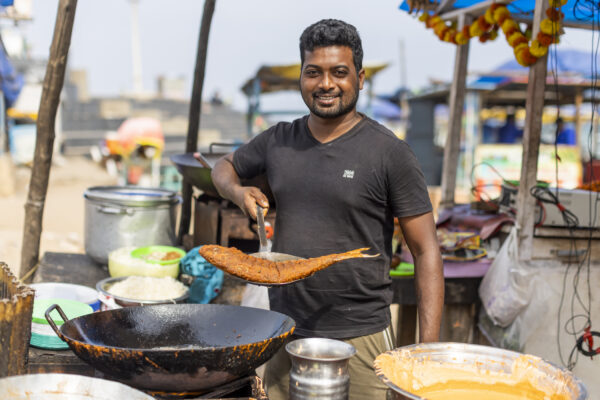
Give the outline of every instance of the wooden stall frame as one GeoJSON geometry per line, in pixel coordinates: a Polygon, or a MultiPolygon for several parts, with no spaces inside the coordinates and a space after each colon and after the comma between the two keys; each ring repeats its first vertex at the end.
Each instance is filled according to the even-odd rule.
{"type": "MultiPolygon", "coordinates": [[[[531,252],[533,240],[535,198],[530,195],[529,190],[536,182],[538,158],[541,134],[541,122],[544,102],[535,100],[542,98],[545,90],[547,71],[547,54],[530,67],[526,105],[527,114],[523,139],[523,151],[519,190],[517,197],[517,226],[519,230],[519,239],[520,257],[524,260],[530,260],[532,256],[531,252]]],[[[442,189],[441,208],[451,208],[455,203],[456,171],[458,167],[458,152],[462,127],[462,113],[464,104],[465,90],[464,83],[467,72],[466,66],[468,57],[468,50],[463,49],[467,44],[457,46],[455,58],[455,68],[450,99],[450,122],[448,135],[446,142],[442,175],[442,189]]],[[[478,18],[495,0],[482,1],[470,7],[448,10],[455,1],[451,0],[445,0],[440,3],[438,11],[440,17],[445,20],[463,20],[467,17],[478,18]]],[[[548,0],[535,0],[532,38],[539,32],[540,25],[548,4],[548,0]]],[[[501,3],[509,4],[513,0],[506,0],[501,3]]],[[[568,25],[579,28],[584,27],[579,25],[568,25]]]]}
{"type": "MultiPolygon", "coordinates": [[[[518,232],[519,250],[519,257],[524,260],[530,260],[532,257],[534,221],[535,216],[534,212],[536,201],[528,190],[537,183],[537,168],[542,125],[542,118],[544,103],[535,99],[543,99],[546,84],[547,68],[547,54],[541,58],[530,68],[527,93],[525,127],[523,137],[523,147],[520,180],[516,207],[517,211],[516,222],[518,232]]],[[[539,31],[541,22],[544,17],[548,2],[547,0],[536,0],[532,36],[535,37],[539,31]]]]}
{"type": "MultiPolygon", "coordinates": [[[[449,130],[444,150],[444,154],[441,185],[442,195],[440,205],[440,209],[452,208],[455,202],[454,195],[456,186],[457,168],[459,161],[463,111],[465,99],[467,67],[468,67],[469,41],[466,44],[457,46],[455,57],[453,79],[450,91],[449,108],[449,130]]],[[[462,15],[459,19],[459,24],[458,29],[462,29],[462,26],[471,22],[470,16],[462,15]]]]}

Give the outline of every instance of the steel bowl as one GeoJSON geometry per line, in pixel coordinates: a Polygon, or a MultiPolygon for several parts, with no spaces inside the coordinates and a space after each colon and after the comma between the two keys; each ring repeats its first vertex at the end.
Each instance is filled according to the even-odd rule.
{"type": "MultiPolygon", "coordinates": [[[[409,356],[419,360],[435,361],[450,364],[463,365],[467,364],[476,365],[481,369],[492,372],[504,372],[510,374],[514,361],[525,354],[493,347],[461,343],[427,343],[406,346],[389,351],[382,354],[395,355],[401,352],[408,352],[409,356]]],[[[566,369],[555,365],[547,361],[538,358],[539,362],[533,363],[532,367],[538,370],[542,376],[547,377],[549,382],[558,379],[564,380],[571,400],[583,400],[588,398],[587,390],[583,382],[566,369]]],[[[425,400],[423,398],[410,392],[406,388],[400,387],[390,381],[391,371],[379,367],[376,359],[375,366],[376,374],[386,385],[394,391],[395,399],[425,400]]]]}
{"type": "Polygon", "coordinates": [[[96,400],[117,399],[140,400],[153,400],[153,398],[138,390],[121,383],[102,379],[70,374],[50,373],[52,374],[35,374],[6,377],[0,379],[0,398],[14,400],[96,400]]]}
{"type": "Polygon", "coordinates": [[[100,300],[105,304],[112,299],[116,305],[123,307],[130,307],[163,304],[178,304],[185,303],[189,296],[189,290],[183,295],[179,297],[171,299],[155,300],[142,300],[127,298],[110,293],[108,290],[114,284],[128,278],[128,276],[124,276],[120,277],[114,277],[103,279],[96,284],[96,288],[98,291],[100,300]]]}

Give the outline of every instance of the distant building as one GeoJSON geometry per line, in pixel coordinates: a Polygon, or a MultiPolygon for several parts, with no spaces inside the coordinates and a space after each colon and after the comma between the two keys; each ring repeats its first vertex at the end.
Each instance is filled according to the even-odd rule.
{"type": "MultiPolygon", "coordinates": [[[[156,96],[142,98],[121,96],[103,97],[81,96],[82,74],[69,74],[65,82],[62,110],[62,129],[63,133],[62,150],[65,155],[88,154],[90,148],[103,141],[107,133],[118,129],[122,122],[131,117],[152,117],[161,121],[165,137],[165,160],[169,155],[185,152],[185,144],[188,126],[189,112],[189,98],[176,98],[178,84],[177,80],[159,79],[163,86],[156,96]]],[[[210,144],[217,142],[234,143],[246,140],[246,115],[232,109],[226,105],[215,106],[203,101],[198,142],[200,151],[207,151],[210,144]]]]}
{"type": "Polygon", "coordinates": [[[166,99],[183,100],[189,97],[191,93],[186,93],[185,80],[183,77],[175,77],[177,78],[163,76],[159,76],[157,80],[157,87],[158,97],[161,98],[166,99]]]}

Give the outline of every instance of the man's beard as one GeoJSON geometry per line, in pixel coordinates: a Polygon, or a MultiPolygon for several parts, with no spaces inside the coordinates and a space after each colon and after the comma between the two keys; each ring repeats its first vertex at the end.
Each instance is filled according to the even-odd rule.
{"type": "Polygon", "coordinates": [[[316,96],[328,93],[323,91],[319,91],[315,93],[310,94],[312,102],[308,103],[305,99],[305,103],[311,112],[318,117],[326,119],[333,119],[344,115],[354,110],[358,100],[359,92],[359,88],[357,83],[353,94],[351,94],[349,98],[344,99],[345,92],[340,92],[339,96],[340,102],[336,107],[318,107],[316,96]]]}

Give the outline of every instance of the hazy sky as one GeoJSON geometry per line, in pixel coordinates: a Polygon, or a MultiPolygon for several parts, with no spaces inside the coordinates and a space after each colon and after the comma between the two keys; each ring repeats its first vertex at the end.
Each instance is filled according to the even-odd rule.
{"type": "MultiPolygon", "coordinates": [[[[305,27],[321,18],[339,18],[355,25],[362,37],[365,61],[383,61],[391,63],[389,67],[376,76],[374,86],[375,93],[392,93],[401,84],[401,71],[400,42],[404,40],[406,73],[408,86],[413,89],[426,86],[430,78],[451,80],[454,59],[455,45],[441,42],[414,17],[398,9],[400,0],[217,0],[210,36],[203,96],[207,98],[216,90],[238,108],[245,108],[246,100],[239,87],[264,64],[292,63],[299,61],[298,38],[305,27]]],[[[126,0],[79,0],[77,8],[69,58],[70,68],[87,69],[90,93],[97,96],[118,94],[132,89],[130,22],[130,3],[126,0]]],[[[156,90],[157,75],[184,76],[190,96],[199,29],[204,2],[200,0],[140,0],[139,9],[143,81],[145,90],[156,90]]],[[[58,0],[33,0],[34,20],[20,24],[36,56],[48,56],[55,20],[58,0]]],[[[511,58],[513,52],[501,36],[496,42],[481,44],[473,39],[470,52],[469,71],[489,70],[511,58]]],[[[561,46],[588,50],[591,45],[591,34],[569,29],[563,37],[561,46]]]]}

